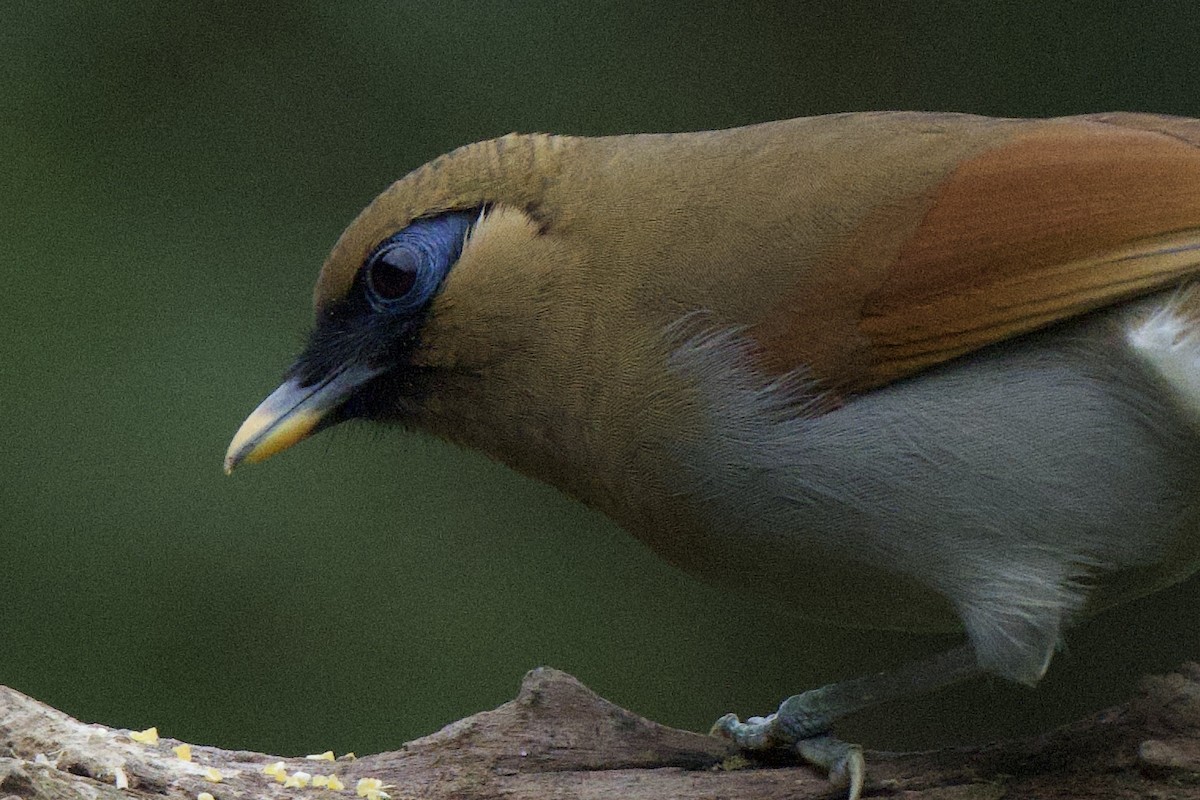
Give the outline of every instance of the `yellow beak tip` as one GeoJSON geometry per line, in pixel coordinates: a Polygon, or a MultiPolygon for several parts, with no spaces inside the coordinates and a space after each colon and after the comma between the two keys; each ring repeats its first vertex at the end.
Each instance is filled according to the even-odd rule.
{"type": "Polygon", "coordinates": [[[288,380],[263,400],[242,424],[234,436],[224,457],[223,470],[227,476],[243,462],[256,463],[292,446],[313,433],[321,424],[322,419],[357,388],[378,374],[378,370],[365,367],[352,367],[340,371],[320,383],[304,385],[296,379],[288,380]]]}
{"type": "Polygon", "coordinates": [[[231,474],[236,467],[243,463],[256,463],[290,447],[308,436],[320,422],[322,414],[314,410],[295,407],[282,413],[265,402],[249,416],[235,435],[224,458],[223,469],[226,475],[231,474]]]}

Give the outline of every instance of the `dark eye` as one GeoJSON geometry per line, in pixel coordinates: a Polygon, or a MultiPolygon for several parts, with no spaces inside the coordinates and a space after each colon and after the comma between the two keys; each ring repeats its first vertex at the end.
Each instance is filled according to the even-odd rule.
{"type": "Polygon", "coordinates": [[[365,294],[375,312],[400,313],[413,313],[432,299],[452,265],[457,261],[472,224],[478,216],[478,212],[450,212],[433,217],[418,219],[380,244],[368,258],[363,268],[365,294]]]}
{"type": "Polygon", "coordinates": [[[368,263],[366,277],[368,289],[372,296],[385,302],[400,300],[406,296],[418,282],[419,266],[418,260],[410,250],[401,244],[397,244],[379,251],[368,263]]]}

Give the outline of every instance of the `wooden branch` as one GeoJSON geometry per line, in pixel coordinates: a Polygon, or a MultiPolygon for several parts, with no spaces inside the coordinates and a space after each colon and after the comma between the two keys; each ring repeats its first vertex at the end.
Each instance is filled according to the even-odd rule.
{"type": "MultiPolygon", "coordinates": [[[[837,796],[822,776],[805,766],[754,763],[738,756],[725,741],[658,725],[605,701],[565,673],[543,667],[526,675],[516,700],[457,722],[393,751],[351,760],[319,761],[194,746],[190,762],[175,756],[175,739],[146,745],[130,739],[130,732],[82,723],[13,690],[0,687],[0,800],[104,800],[130,797],[191,797],[207,791],[218,800],[352,800],[359,778],[379,778],[391,799],[432,798],[539,800],[546,798],[751,798],[799,800],[837,796]],[[345,789],[285,786],[262,769],[283,760],[286,773],[337,774],[345,789]]],[[[906,798],[1132,798],[1163,797],[1200,800],[1200,665],[1186,664],[1175,674],[1144,679],[1137,696],[1129,702],[1036,738],[971,748],[903,754],[868,753],[868,795],[902,795],[906,798]]]]}

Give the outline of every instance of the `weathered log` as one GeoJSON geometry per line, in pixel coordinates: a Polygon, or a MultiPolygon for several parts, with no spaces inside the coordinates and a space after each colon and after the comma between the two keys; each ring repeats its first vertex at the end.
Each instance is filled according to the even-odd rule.
{"type": "MultiPolygon", "coordinates": [[[[8,688],[0,687],[0,800],[104,800],[121,797],[194,797],[206,791],[219,800],[353,798],[359,778],[378,778],[391,799],[436,798],[539,800],[546,798],[785,798],[796,799],[837,796],[822,776],[803,765],[758,762],[740,757],[725,741],[658,725],[607,702],[563,672],[543,667],[526,674],[517,698],[497,708],[468,717],[389,753],[328,762],[193,745],[191,762],[178,758],[171,748],[181,743],[166,738],[150,745],[130,739],[130,732],[81,722],[8,688]],[[262,770],[280,760],[286,773],[337,774],[345,789],[286,786],[262,770]]],[[[1145,678],[1133,700],[1041,736],[975,747],[902,754],[869,752],[866,794],[921,798],[1193,798],[1200,800],[1200,665],[1188,663],[1171,675],[1145,678]]]]}

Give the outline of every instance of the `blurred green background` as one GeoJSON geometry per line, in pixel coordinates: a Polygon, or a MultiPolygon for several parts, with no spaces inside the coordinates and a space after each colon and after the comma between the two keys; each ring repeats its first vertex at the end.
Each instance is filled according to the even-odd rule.
{"type": "MultiPolygon", "coordinates": [[[[385,749],[513,697],[523,671],[543,663],[566,669],[617,703],[664,722],[702,730],[723,712],[765,713],[786,695],[829,679],[880,669],[953,640],[834,631],[704,586],[663,565],[629,537],[590,511],[475,454],[393,431],[344,425],[266,464],[223,477],[220,458],[237,424],[274,385],[305,336],[311,282],[328,248],[351,217],[390,181],[453,146],[515,130],[590,134],[701,129],[843,110],[905,108],[1038,116],[1124,108],[1200,116],[1200,4],[811,2],[759,4],[192,2],[6,3],[0,33],[0,576],[0,681],[87,720],[159,730],[186,740],[281,753],[385,749]]],[[[1077,628],[1038,691],[978,682],[935,697],[886,707],[841,729],[873,746],[900,747],[1009,734],[1060,722],[1125,696],[1137,675],[1200,656],[1196,581],[1077,628]]]]}

